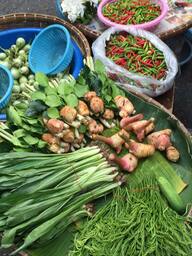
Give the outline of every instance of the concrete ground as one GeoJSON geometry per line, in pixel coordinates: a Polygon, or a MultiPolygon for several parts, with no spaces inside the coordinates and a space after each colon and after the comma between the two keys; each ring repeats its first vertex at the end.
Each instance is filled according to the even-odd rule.
{"type": "MultiPolygon", "coordinates": [[[[192,68],[191,70],[192,64],[192,59],[189,63],[182,67],[181,73],[180,77],[176,79],[176,90],[174,108],[174,114],[185,124],[187,128],[192,128],[192,68]]],[[[9,14],[7,13],[26,12],[45,13],[49,14],[54,15],[56,14],[55,5],[55,0],[0,0],[0,15],[9,14]]],[[[0,250],[0,256],[6,256],[10,255],[10,252],[5,250],[0,250]]]]}

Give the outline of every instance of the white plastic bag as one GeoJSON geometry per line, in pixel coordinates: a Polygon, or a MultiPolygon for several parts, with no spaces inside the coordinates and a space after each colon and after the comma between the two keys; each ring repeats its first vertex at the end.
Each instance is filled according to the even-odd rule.
{"type": "Polygon", "coordinates": [[[93,55],[95,60],[97,59],[101,61],[105,65],[108,75],[114,80],[122,87],[125,89],[129,89],[130,88],[138,92],[146,94],[152,97],[159,96],[167,91],[173,86],[175,77],[178,71],[178,65],[177,60],[174,54],[170,48],[161,40],[157,36],[150,32],[144,30],[129,28],[123,31],[127,32],[132,35],[142,37],[147,39],[158,49],[163,52],[168,71],[167,72],[166,78],[162,80],[158,80],[150,77],[143,76],[139,74],[130,72],[129,71],[114,63],[113,61],[106,57],[106,50],[105,52],[106,45],[106,41],[109,41],[111,35],[117,33],[121,31],[115,28],[109,28],[96,39],[92,46],[93,55]]]}

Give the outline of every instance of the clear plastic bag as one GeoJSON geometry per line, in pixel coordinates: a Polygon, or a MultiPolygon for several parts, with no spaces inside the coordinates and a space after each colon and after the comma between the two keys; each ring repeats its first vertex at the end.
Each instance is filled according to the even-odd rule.
{"type": "Polygon", "coordinates": [[[138,92],[146,94],[152,97],[159,96],[167,91],[173,86],[175,77],[178,71],[178,65],[177,60],[174,54],[170,48],[161,40],[157,36],[150,32],[144,30],[129,28],[125,30],[121,30],[114,28],[109,28],[96,39],[92,46],[93,55],[95,60],[97,59],[101,61],[105,65],[108,75],[114,80],[122,87],[125,89],[129,89],[130,88],[138,92]],[[147,39],[158,49],[164,53],[165,60],[167,67],[167,73],[166,78],[162,80],[158,80],[151,77],[149,77],[135,73],[129,72],[129,71],[114,63],[113,61],[106,57],[106,52],[105,50],[106,46],[106,42],[110,40],[111,35],[121,31],[125,31],[132,35],[142,37],[147,39]]]}

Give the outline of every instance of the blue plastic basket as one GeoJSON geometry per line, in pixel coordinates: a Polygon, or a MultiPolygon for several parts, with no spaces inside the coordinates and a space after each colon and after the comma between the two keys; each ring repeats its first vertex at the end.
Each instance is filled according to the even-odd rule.
{"type": "Polygon", "coordinates": [[[13,79],[11,72],[5,67],[2,65],[0,65],[0,109],[3,109],[7,104],[8,103],[11,96],[11,94],[14,82],[13,79]]]}
{"type": "Polygon", "coordinates": [[[68,67],[72,59],[73,55],[73,46],[71,40],[70,35],[68,31],[65,27],[61,25],[56,24],[47,27],[40,32],[34,40],[31,47],[29,54],[29,65],[31,69],[34,73],[39,72],[44,72],[42,73],[53,75],[63,71],[68,67]]]}

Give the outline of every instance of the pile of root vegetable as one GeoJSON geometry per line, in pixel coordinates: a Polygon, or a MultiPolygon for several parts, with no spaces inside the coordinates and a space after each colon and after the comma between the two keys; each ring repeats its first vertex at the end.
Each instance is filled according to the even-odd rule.
{"type": "MultiPolygon", "coordinates": [[[[188,185],[176,172],[176,162],[182,158],[182,153],[175,147],[173,133],[170,128],[157,129],[159,120],[155,120],[153,116],[146,118],[142,111],[137,112],[132,100],[107,77],[101,62],[96,62],[94,71],[86,66],[77,81],[70,77],[58,78],[50,83],[50,78],[41,73],[35,74],[35,79],[38,84],[38,89],[28,94],[28,104],[23,100],[13,106],[8,106],[7,113],[8,119],[6,123],[0,123],[0,137],[3,143],[8,143],[11,153],[1,153],[0,172],[0,230],[3,234],[1,245],[6,248],[16,244],[18,249],[12,255],[22,250],[30,249],[34,246],[40,247],[55,241],[61,236],[64,244],[66,238],[63,234],[73,224],[78,221],[79,225],[75,227],[76,234],[71,246],[68,250],[68,256],[96,256],[100,255],[111,256],[136,256],[140,255],[153,256],[163,255],[172,256],[189,256],[192,248],[192,229],[189,223],[191,220],[185,215],[186,205],[180,194],[188,185]],[[101,196],[104,204],[99,204],[101,196]]],[[[64,255],[59,250],[59,256],[64,255]]],[[[58,256],[57,253],[50,256],[58,256]]]]}

